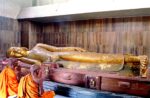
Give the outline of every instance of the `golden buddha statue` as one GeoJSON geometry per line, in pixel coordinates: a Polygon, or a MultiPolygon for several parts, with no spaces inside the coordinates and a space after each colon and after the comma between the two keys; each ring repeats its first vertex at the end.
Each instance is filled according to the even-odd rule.
{"type": "Polygon", "coordinates": [[[30,50],[24,47],[12,47],[8,49],[7,54],[8,57],[14,57],[18,58],[22,61],[31,64],[40,64],[44,62],[55,62],[61,64],[64,68],[77,69],[96,70],[107,71],[111,72],[116,71],[116,72],[121,71],[124,67],[128,66],[131,69],[136,72],[139,68],[139,73],[141,77],[145,77],[147,76],[148,62],[148,57],[145,55],[136,56],[132,55],[113,54],[105,54],[93,52],[89,52],[84,49],[77,47],[57,47],[45,44],[40,43],[38,44],[30,50]]]}

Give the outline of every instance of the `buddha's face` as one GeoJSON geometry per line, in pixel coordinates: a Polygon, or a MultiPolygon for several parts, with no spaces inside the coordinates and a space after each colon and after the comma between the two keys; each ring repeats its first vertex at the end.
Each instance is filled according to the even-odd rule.
{"type": "Polygon", "coordinates": [[[12,47],[8,49],[7,54],[8,57],[15,57],[20,58],[18,57],[23,57],[27,56],[28,50],[27,48],[23,47],[12,47]]]}

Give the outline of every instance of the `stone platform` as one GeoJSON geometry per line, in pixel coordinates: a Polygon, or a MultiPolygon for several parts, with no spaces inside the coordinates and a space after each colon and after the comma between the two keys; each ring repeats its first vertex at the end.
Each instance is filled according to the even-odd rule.
{"type": "Polygon", "coordinates": [[[130,95],[126,94],[112,93],[113,92],[100,91],[91,89],[85,88],[74,86],[64,84],[60,83],[53,82],[49,81],[44,81],[43,86],[45,91],[46,90],[54,90],[56,94],[56,97],[59,98],[143,98],[139,96],[130,95]]]}

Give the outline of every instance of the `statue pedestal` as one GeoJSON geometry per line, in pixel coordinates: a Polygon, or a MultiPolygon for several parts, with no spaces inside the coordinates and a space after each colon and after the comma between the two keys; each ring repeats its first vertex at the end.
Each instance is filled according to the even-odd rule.
{"type": "MultiPolygon", "coordinates": [[[[116,73],[112,73],[96,72],[85,70],[75,70],[60,68],[55,69],[54,67],[54,69],[50,69],[51,77],[50,75],[51,80],[57,82],[72,85],[81,86],[79,87],[89,88],[94,90],[103,91],[107,91],[119,93],[130,94],[138,96],[150,96],[150,79],[148,78],[135,77],[131,77],[121,76],[116,73]]],[[[91,97],[94,98],[98,98],[96,97],[91,97]]]]}

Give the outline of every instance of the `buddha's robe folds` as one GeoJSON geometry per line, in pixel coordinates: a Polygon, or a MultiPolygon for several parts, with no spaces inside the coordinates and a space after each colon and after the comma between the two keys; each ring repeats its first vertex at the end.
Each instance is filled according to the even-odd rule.
{"type": "Polygon", "coordinates": [[[0,98],[7,98],[9,96],[17,95],[18,89],[18,84],[17,77],[15,73],[11,68],[7,67],[5,68],[4,68],[2,72],[0,74],[0,98]]]}
{"type": "Polygon", "coordinates": [[[55,95],[53,91],[45,92],[44,91],[43,95],[40,95],[39,92],[39,85],[35,82],[33,80],[31,74],[29,74],[21,78],[18,89],[18,98],[53,98],[54,94],[55,95]]]}

